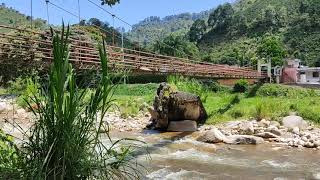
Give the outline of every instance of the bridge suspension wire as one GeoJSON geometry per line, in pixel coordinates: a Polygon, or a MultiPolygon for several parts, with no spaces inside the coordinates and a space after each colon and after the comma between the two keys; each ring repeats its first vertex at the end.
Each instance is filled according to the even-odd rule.
{"type": "Polygon", "coordinates": [[[50,23],[49,19],[50,21],[49,16],[49,0],[45,0],[46,4],[47,20],[47,24],[49,25],[50,23]]]}
{"type": "Polygon", "coordinates": [[[33,0],[30,0],[30,6],[31,16],[30,21],[31,29],[33,29],[33,0]]]}
{"type": "MultiPolygon", "coordinates": [[[[55,7],[60,10],[65,12],[75,17],[81,19],[79,20],[84,20],[86,19],[82,18],[74,13],[68,10],[67,10],[64,8],[58,5],[51,2],[49,2],[49,4],[55,7]]],[[[93,26],[104,32],[109,34],[112,35],[113,33],[96,25],[92,24],[92,26],[93,26]]],[[[121,39],[121,36],[115,35],[117,38],[121,39]]]]}

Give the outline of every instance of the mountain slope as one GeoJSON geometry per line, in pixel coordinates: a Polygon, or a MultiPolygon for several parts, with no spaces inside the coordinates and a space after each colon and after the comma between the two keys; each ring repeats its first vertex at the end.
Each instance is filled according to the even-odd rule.
{"type": "Polygon", "coordinates": [[[134,25],[132,29],[128,34],[128,38],[129,37],[133,40],[137,41],[138,38],[142,39],[148,43],[154,43],[155,41],[163,39],[163,38],[171,33],[176,32],[180,32],[184,34],[189,31],[190,28],[194,21],[198,19],[207,19],[212,10],[209,10],[198,13],[184,13],[176,15],[168,16],[165,17],[161,19],[160,17],[152,16],[145,19],[137,24],[134,25]]]}

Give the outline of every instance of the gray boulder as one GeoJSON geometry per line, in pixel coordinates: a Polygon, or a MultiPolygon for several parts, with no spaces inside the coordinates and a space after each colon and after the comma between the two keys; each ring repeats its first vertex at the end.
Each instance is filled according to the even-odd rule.
{"type": "Polygon", "coordinates": [[[210,130],[205,132],[202,136],[201,134],[197,139],[197,141],[199,141],[209,143],[220,143],[226,141],[226,136],[222,133],[216,128],[214,128],[210,130]]]}
{"type": "Polygon", "coordinates": [[[183,121],[170,121],[169,125],[168,126],[167,131],[174,132],[192,132],[197,131],[197,123],[194,121],[189,120],[185,120],[183,121]]]}
{"type": "Polygon", "coordinates": [[[264,143],[264,142],[263,138],[254,136],[246,135],[233,135],[231,136],[227,136],[227,137],[224,142],[227,144],[254,144],[252,145],[260,144],[264,143]]]}
{"type": "Polygon", "coordinates": [[[300,129],[304,129],[308,128],[308,124],[307,122],[303,120],[303,118],[299,116],[292,115],[290,116],[284,117],[282,120],[282,124],[284,127],[294,129],[292,128],[298,127],[300,129]]]}

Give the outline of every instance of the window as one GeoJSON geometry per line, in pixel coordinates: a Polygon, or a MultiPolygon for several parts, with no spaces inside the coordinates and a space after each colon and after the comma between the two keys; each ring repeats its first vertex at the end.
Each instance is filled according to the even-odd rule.
{"type": "Polygon", "coordinates": [[[318,78],[319,76],[319,72],[313,72],[313,76],[314,78],[318,78]]]}

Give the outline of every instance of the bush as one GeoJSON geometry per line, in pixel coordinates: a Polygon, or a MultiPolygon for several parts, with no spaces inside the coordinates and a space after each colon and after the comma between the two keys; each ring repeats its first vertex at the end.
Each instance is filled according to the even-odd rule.
{"type": "Polygon", "coordinates": [[[264,85],[260,87],[257,91],[256,95],[259,96],[264,97],[268,96],[277,97],[286,97],[295,98],[312,97],[316,97],[320,95],[320,91],[318,90],[303,88],[290,86],[275,84],[264,84],[264,85]]]}
{"type": "Polygon", "coordinates": [[[195,94],[201,97],[202,102],[206,102],[208,96],[210,91],[208,87],[204,84],[201,82],[197,80],[192,78],[192,79],[181,76],[169,76],[168,79],[168,83],[177,88],[178,90],[195,94]]]}
{"type": "Polygon", "coordinates": [[[248,91],[249,87],[249,82],[246,80],[242,79],[242,80],[237,81],[233,88],[234,92],[243,93],[247,91],[248,91]]]}
{"type": "Polygon", "coordinates": [[[14,144],[13,139],[12,137],[7,135],[0,129],[0,179],[19,179],[20,163],[19,157],[17,153],[17,148],[14,144]]]}

